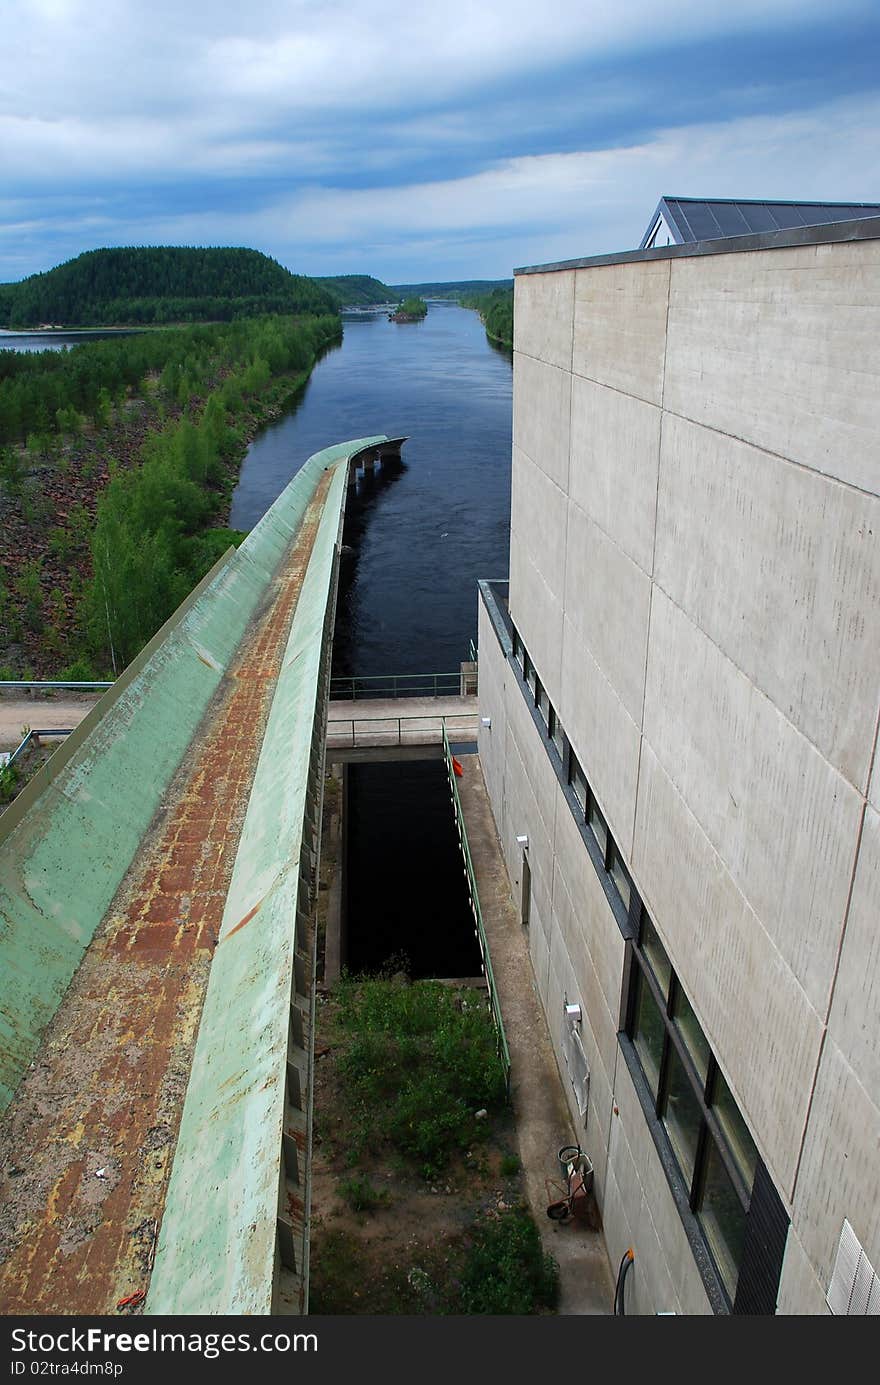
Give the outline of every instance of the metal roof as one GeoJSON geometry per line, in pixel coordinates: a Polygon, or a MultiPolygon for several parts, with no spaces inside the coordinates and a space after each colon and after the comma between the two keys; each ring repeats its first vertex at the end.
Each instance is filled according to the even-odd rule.
{"type": "Polygon", "coordinates": [[[678,245],[708,240],[855,220],[880,215],[880,203],[843,203],[716,199],[710,200],[662,196],[639,247],[647,248],[661,215],[678,245]]]}

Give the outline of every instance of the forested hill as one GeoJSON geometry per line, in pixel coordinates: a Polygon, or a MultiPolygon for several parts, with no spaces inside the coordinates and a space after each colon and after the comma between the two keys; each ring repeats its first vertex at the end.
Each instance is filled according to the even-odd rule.
{"type": "Polygon", "coordinates": [[[316,277],[315,282],[326,288],[334,297],[340,306],[364,306],[397,301],[397,296],[388,286],[372,277],[364,275],[342,275],[326,277],[320,276],[316,277]]]}
{"type": "Polygon", "coordinates": [[[465,296],[483,295],[500,289],[513,290],[513,279],[491,281],[478,280],[470,281],[457,281],[411,284],[399,284],[390,286],[394,298],[410,297],[459,299],[465,296]]]}
{"type": "Polygon", "coordinates": [[[337,311],[337,297],[313,279],[292,274],[269,256],[248,248],[138,247],[89,251],[45,273],[33,275],[19,283],[0,285],[0,326],[31,327],[47,324],[68,326],[111,325],[228,320],[265,313],[324,313],[337,311]]]}

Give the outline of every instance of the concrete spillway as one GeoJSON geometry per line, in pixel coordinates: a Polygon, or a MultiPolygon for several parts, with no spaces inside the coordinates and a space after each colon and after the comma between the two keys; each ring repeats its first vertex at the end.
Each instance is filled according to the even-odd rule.
{"type": "Polygon", "coordinates": [[[352,457],[389,441],[372,437],[330,448],[310,459],[239,550],[220,563],[0,820],[0,1100],[6,1109],[0,1134],[0,1309],[6,1313],[108,1313],[126,1296],[145,1290],[147,1313],[257,1313],[302,1311],[307,1293],[311,1045],[314,962],[310,935],[323,765],[326,689],[341,520],[352,457]]]}

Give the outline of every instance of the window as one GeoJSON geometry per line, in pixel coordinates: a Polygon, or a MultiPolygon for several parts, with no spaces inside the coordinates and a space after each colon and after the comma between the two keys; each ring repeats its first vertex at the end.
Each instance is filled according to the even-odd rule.
{"type": "Polygon", "coordinates": [[[554,746],[561,760],[564,754],[564,749],[563,730],[555,710],[551,704],[550,711],[550,715],[549,732],[554,746]]]}
{"type": "Polygon", "coordinates": [[[663,1019],[646,979],[641,973],[637,971],[634,1026],[632,1036],[648,1085],[656,1101],[665,1042],[665,1027],[663,1019]]]}
{"type": "Polygon", "coordinates": [[[678,1162],[687,1183],[692,1184],[702,1121],[702,1113],[700,1103],[684,1067],[674,1047],[670,1045],[666,1065],[663,1096],[659,1113],[665,1127],[678,1162]]]}
{"type": "Polygon", "coordinates": [[[608,868],[624,908],[628,913],[631,899],[631,880],[616,844],[612,839],[610,843],[610,862],[608,868]]]}
{"type": "Polygon", "coordinates": [[[693,1011],[678,981],[676,981],[672,1011],[678,1030],[701,1081],[702,1086],[705,1090],[711,1056],[711,1050],[693,1011]]]}
{"type": "Polygon", "coordinates": [[[550,704],[548,696],[542,684],[537,681],[536,688],[536,705],[539,713],[549,731],[550,715],[550,704]]]}
{"type": "Polygon", "coordinates": [[[697,1210],[698,1219],[705,1233],[718,1269],[729,1297],[734,1300],[739,1266],[742,1256],[746,1218],[744,1207],[725,1168],[717,1147],[710,1141],[697,1210]]]}
{"type": "Polygon", "coordinates": [[[668,957],[651,920],[643,908],[640,939],[641,948],[665,997],[668,996],[671,974],[671,967],[668,957]]]}
{"type": "Polygon", "coordinates": [[[569,775],[569,781],[582,810],[586,811],[588,788],[586,778],[581,767],[574,754],[572,752],[569,775]]]}
{"type": "Polygon", "coordinates": [[[773,1188],[745,1122],[654,925],[641,905],[642,914],[630,978],[627,1033],[646,1085],[654,1127],[656,1143],[666,1143],[678,1175],[668,1172],[671,1184],[679,1175],[692,1217],[693,1236],[701,1240],[716,1270],[715,1293],[720,1304],[722,1290],[729,1309],[744,1312],[774,1312],[788,1222],[782,1202],[773,1188]]]}
{"type": "Polygon", "coordinates": [[[591,794],[587,811],[587,821],[599,846],[600,851],[604,861],[608,842],[608,831],[606,822],[594,799],[591,794]]]}

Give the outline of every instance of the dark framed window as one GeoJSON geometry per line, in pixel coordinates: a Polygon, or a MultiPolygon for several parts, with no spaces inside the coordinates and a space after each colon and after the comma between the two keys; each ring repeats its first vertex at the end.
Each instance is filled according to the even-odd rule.
{"type": "Polygon", "coordinates": [[[607,868],[613,880],[618,894],[625,910],[629,912],[632,890],[632,881],[615,842],[609,836],[607,868]]]}
{"type": "Polygon", "coordinates": [[[633,944],[625,1030],[630,1040],[647,1090],[653,1119],[670,1153],[696,1227],[710,1257],[730,1311],[774,1313],[788,1222],[784,1208],[768,1177],[750,1133],[652,920],[642,904],[638,939],[633,944]]]}
{"type": "Polygon", "coordinates": [[[551,703],[550,710],[549,732],[552,742],[561,761],[564,755],[564,732],[555,710],[551,703]]]}
{"type": "Polygon", "coordinates": [[[582,809],[585,813],[589,792],[586,777],[573,751],[570,758],[569,775],[569,782],[582,809]]]}
{"type": "Polygon", "coordinates": [[[549,732],[550,720],[550,700],[541,682],[537,680],[535,697],[538,711],[549,732]]]}
{"type": "Polygon", "coordinates": [[[586,813],[587,821],[599,846],[604,861],[608,847],[608,832],[607,823],[591,793],[586,813]]]}

